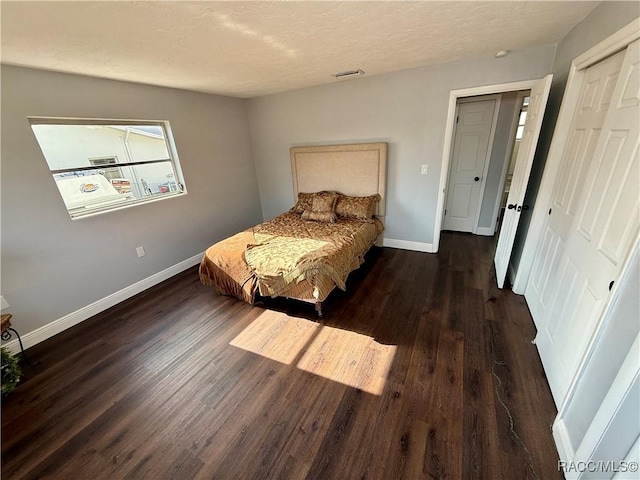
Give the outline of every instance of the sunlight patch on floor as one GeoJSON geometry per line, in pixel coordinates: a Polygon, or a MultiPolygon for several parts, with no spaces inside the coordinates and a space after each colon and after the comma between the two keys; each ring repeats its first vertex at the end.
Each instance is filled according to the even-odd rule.
{"type": "Polygon", "coordinates": [[[231,345],[288,365],[295,363],[296,368],[379,396],[382,392],[397,349],[395,345],[381,345],[371,337],[351,331],[325,326],[309,320],[289,316],[283,313],[266,310],[229,343],[231,345]]]}
{"type": "Polygon", "coordinates": [[[284,364],[291,364],[296,358],[320,326],[319,324],[301,318],[291,317],[279,312],[266,310],[229,343],[231,345],[249,351],[284,364]]]}
{"type": "Polygon", "coordinates": [[[309,346],[297,365],[300,369],[349,386],[360,389],[373,394],[380,395],[384,388],[385,382],[393,361],[397,347],[392,345],[383,345],[378,343],[371,337],[346,330],[324,326],[309,346]]]}

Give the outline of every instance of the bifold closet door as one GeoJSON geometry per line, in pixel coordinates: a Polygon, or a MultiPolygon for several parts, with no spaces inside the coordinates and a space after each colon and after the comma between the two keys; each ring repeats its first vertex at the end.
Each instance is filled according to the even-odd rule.
{"type": "Polygon", "coordinates": [[[592,66],[587,70],[554,190],[548,216],[525,295],[538,330],[537,344],[556,404],[560,406],[585,351],[615,283],[619,276],[639,231],[640,184],[639,153],[640,52],[637,40],[625,50],[592,66]]]}

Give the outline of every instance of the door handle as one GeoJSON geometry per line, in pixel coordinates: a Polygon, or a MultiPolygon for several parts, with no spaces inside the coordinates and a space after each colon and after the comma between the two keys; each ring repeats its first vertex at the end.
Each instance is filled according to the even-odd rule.
{"type": "Polygon", "coordinates": [[[474,182],[475,180],[476,182],[480,180],[480,177],[475,176],[477,177],[474,178],[474,182]]]}
{"type": "Polygon", "coordinates": [[[506,207],[509,209],[515,209],[517,205],[515,204],[510,204],[506,207]]]}

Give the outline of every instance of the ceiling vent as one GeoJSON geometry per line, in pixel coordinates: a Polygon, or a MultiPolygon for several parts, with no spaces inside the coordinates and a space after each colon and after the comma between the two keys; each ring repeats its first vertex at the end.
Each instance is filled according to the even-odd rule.
{"type": "Polygon", "coordinates": [[[336,73],[332,75],[337,79],[344,79],[359,76],[364,74],[364,71],[363,71],[359,69],[354,69],[356,70],[352,70],[336,73]]]}

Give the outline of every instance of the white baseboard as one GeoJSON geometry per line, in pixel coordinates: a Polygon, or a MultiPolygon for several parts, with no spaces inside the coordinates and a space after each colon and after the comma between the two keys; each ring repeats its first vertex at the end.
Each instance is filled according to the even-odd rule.
{"type": "Polygon", "coordinates": [[[493,236],[495,233],[495,228],[489,227],[477,227],[475,234],[483,236],[493,236]]]}
{"type": "MultiPolygon", "coordinates": [[[[205,253],[200,253],[161,271],[88,305],[21,336],[22,341],[25,349],[35,345],[121,302],[167,279],[199,263],[205,253]]],[[[20,351],[17,338],[2,345],[15,354],[20,351]]]]}
{"type": "Polygon", "coordinates": [[[433,246],[432,244],[420,242],[409,241],[385,238],[383,240],[383,246],[388,247],[408,250],[431,253],[434,253],[433,246]]]}

